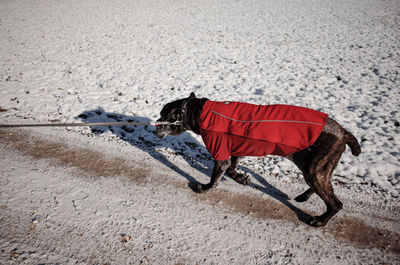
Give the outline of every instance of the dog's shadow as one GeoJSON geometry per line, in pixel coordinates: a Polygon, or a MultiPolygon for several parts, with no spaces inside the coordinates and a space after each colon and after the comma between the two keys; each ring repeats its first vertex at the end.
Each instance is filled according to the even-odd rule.
{"type": "Polygon", "coordinates": [[[290,199],[287,194],[286,194],[277,188],[267,182],[262,176],[246,167],[238,166],[238,168],[242,170],[246,173],[249,174],[257,180],[261,185],[255,183],[251,183],[250,186],[260,191],[269,195],[279,201],[286,206],[295,212],[299,220],[304,223],[309,224],[309,220],[313,217],[310,215],[298,208],[290,202],[290,199]]]}
{"type": "MultiPolygon", "coordinates": [[[[205,147],[187,132],[179,136],[168,136],[163,139],[159,139],[154,133],[156,127],[148,125],[131,125],[127,126],[105,126],[91,127],[91,132],[96,135],[100,135],[109,131],[121,139],[149,154],[155,159],[185,178],[189,181],[189,186],[200,183],[189,174],[170,161],[163,153],[166,153],[182,157],[188,164],[200,172],[208,176],[211,176],[213,165],[212,159],[205,147]]],[[[249,185],[267,194],[281,202],[295,212],[301,222],[306,223],[312,217],[292,204],[289,197],[284,193],[267,182],[263,177],[251,170],[242,166],[238,166],[244,172],[253,176],[261,185],[253,183],[249,185]]],[[[149,118],[143,117],[131,116],[115,113],[106,112],[103,108],[99,107],[97,109],[85,111],[74,118],[89,123],[104,122],[151,122],[149,118]]]]}

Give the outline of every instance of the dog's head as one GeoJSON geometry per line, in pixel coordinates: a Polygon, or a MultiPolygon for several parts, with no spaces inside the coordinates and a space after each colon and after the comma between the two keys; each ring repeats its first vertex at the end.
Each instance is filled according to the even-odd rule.
{"type": "Polygon", "coordinates": [[[161,118],[156,121],[159,122],[169,122],[174,123],[178,122],[177,124],[165,125],[157,125],[155,133],[160,139],[168,135],[177,135],[181,134],[187,130],[185,123],[186,108],[187,104],[190,99],[195,99],[196,97],[194,93],[190,93],[192,94],[187,98],[174,101],[169,103],[164,106],[160,113],[161,118]]]}

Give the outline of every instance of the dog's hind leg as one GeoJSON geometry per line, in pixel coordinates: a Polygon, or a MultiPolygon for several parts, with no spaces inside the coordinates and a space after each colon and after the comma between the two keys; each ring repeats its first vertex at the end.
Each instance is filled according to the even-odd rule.
{"type": "Polygon", "coordinates": [[[325,213],[320,216],[315,216],[310,220],[309,224],[313,226],[324,226],[343,206],[342,202],[335,196],[332,185],[331,180],[331,176],[335,167],[336,167],[342,154],[345,149],[345,144],[339,140],[336,144],[333,145],[331,150],[327,153],[321,152],[323,153],[319,155],[324,155],[324,157],[316,156],[311,166],[310,171],[310,176],[306,177],[306,181],[310,186],[313,191],[325,202],[327,208],[325,213]]]}
{"type": "Polygon", "coordinates": [[[313,217],[309,222],[310,225],[315,226],[323,226],[342,208],[342,204],[334,194],[331,182],[331,176],[341,156],[345,149],[345,142],[343,137],[340,133],[335,134],[323,132],[312,147],[295,153],[287,157],[295,163],[302,172],[306,182],[311,187],[295,198],[296,201],[301,202],[306,201],[314,192],[325,202],[327,209],[323,215],[313,217]]]}
{"type": "MultiPolygon", "coordinates": [[[[325,226],[328,221],[342,208],[343,204],[334,194],[332,186],[330,183],[321,183],[317,181],[313,183],[313,189],[321,199],[325,202],[327,209],[325,213],[319,216],[313,216],[309,222],[311,226],[321,227],[319,226],[325,226]]],[[[320,175],[317,175],[315,179],[324,178],[320,175]]]]}
{"type": "Polygon", "coordinates": [[[234,156],[232,156],[231,159],[231,164],[229,167],[226,171],[227,175],[235,181],[240,184],[245,185],[249,185],[251,182],[249,177],[243,174],[237,172],[236,169],[237,168],[240,157],[234,156]]]}
{"type": "MultiPolygon", "coordinates": [[[[314,154],[311,149],[307,149],[300,151],[286,157],[288,159],[295,163],[295,164],[302,172],[306,179],[309,174],[310,167],[314,154]]],[[[296,197],[294,200],[298,202],[303,202],[307,201],[314,192],[312,188],[309,188],[304,192],[296,197]]]]}
{"type": "Polygon", "coordinates": [[[223,173],[229,168],[231,164],[231,159],[226,159],[228,160],[223,160],[215,161],[213,171],[210,182],[207,184],[199,184],[194,187],[195,191],[200,193],[205,192],[217,186],[218,182],[221,178],[223,173]]]}

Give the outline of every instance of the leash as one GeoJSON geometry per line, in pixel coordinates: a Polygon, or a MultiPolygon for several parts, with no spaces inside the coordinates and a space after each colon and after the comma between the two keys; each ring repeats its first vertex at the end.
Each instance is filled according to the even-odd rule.
{"type": "Polygon", "coordinates": [[[0,124],[0,128],[8,128],[29,127],[84,127],[105,126],[111,126],[142,125],[149,125],[153,126],[166,125],[179,125],[180,123],[179,121],[173,122],[168,122],[164,121],[156,122],[152,121],[150,122],[114,122],[92,123],[60,123],[38,124],[0,124]]]}

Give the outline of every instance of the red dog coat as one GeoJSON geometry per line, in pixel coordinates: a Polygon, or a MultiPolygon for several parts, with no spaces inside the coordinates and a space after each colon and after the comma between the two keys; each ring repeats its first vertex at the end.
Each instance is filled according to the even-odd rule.
{"type": "Polygon", "coordinates": [[[199,120],[200,132],[206,147],[215,160],[223,160],[228,159],[232,156],[264,156],[270,154],[284,156],[304,149],[310,146],[316,141],[325,125],[328,115],[318,111],[302,107],[286,105],[268,105],[264,106],[238,102],[225,102],[207,101],[204,106],[199,120]]]}

